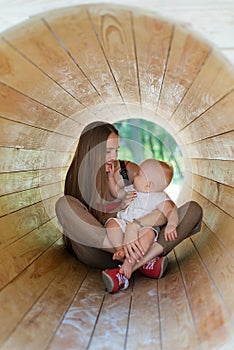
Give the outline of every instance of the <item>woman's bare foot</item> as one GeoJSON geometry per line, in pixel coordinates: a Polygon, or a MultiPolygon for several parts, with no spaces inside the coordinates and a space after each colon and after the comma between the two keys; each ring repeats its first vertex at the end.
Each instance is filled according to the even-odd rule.
{"type": "Polygon", "coordinates": [[[133,268],[131,263],[129,263],[127,259],[125,259],[119,271],[120,273],[125,275],[126,278],[130,279],[130,276],[131,278],[133,268]]]}
{"type": "Polygon", "coordinates": [[[122,261],[125,255],[124,250],[125,249],[120,248],[122,249],[117,250],[113,255],[113,260],[118,260],[122,261]]]}

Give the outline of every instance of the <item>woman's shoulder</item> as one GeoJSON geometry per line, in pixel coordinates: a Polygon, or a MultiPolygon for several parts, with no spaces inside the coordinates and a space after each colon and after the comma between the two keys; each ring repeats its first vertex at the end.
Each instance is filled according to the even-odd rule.
{"type": "Polygon", "coordinates": [[[127,171],[128,177],[131,183],[133,182],[134,175],[139,169],[139,165],[131,161],[123,161],[125,162],[125,166],[127,171]]]}

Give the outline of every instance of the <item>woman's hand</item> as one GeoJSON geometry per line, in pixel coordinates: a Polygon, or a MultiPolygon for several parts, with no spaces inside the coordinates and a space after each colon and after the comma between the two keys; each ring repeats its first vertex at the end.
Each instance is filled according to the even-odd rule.
{"type": "Polygon", "coordinates": [[[124,237],[124,250],[126,258],[127,259],[129,263],[136,262],[137,262],[143,258],[144,254],[143,248],[142,247],[139,241],[139,237],[138,233],[139,229],[139,224],[132,222],[134,223],[130,223],[127,225],[124,237]]]}

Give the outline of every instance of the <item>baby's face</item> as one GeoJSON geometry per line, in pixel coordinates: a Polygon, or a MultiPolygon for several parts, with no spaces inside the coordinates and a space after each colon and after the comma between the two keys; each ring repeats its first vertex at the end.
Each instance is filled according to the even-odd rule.
{"type": "Polygon", "coordinates": [[[134,174],[134,178],[133,185],[136,191],[141,192],[148,192],[149,188],[149,180],[148,180],[146,175],[142,168],[139,168],[138,172],[134,174]]]}

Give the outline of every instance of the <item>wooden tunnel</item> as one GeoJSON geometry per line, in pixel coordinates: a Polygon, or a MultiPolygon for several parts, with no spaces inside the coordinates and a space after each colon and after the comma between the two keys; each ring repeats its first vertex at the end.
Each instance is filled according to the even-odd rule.
{"type": "Polygon", "coordinates": [[[90,5],[56,10],[33,18],[3,33],[0,45],[0,145],[1,159],[0,280],[0,342],[2,350],[87,349],[231,349],[234,343],[232,322],[234,306],[233,259],[233,180],[234,78],[233,67],[206,42],[181,26],[149,13],[129,8],[107,5],[90,5]],[[185,241],[169,254],[170,264],[164,277],[159,280],[148,279],[136,273],[128,290],[111,296],[106,292],[101,281],[100,271],[88,268],[73,257],[63,248],[60,228],[55,217],[55,203],[62,194],[65,176],[81,131],[86,124],[94,120],[107,120],[111,122],[135,117],[150,120],[162,126],[171,133],[182,149],[186,166],[185,186],[180,197],[181,201],[192,198],[200,203],[204,211],[203,227],[200,233],[185,241]]]}

